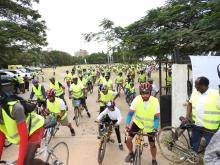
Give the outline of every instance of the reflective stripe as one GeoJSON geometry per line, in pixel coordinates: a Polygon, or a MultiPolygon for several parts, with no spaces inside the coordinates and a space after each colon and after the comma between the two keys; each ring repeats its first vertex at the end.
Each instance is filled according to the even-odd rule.
{"type": "Polygon", "coordinates": [[[214,111],[204,111],[204,114],[220,114],[220,112],[214,111]]]}
{"type": "Polygon", "coordinates": [[[154,120],[150,118],[145,118],[137,116],[136,117],[137,119],[147,121],[153,122],[154,120]]]}
{"type": "Polygon", "coordinates": [[[42,120],[38,118],[32,123],[31,124],[31,128],[35,127],[35,126],[42,120]]]}
{"type": "Polygon", "coordinates": [[[144,128],[148,128],[153,129],[155,127],[153,126],[144,126],[144,128]]]}
{"type": "Polygon", "coordinates": [[[220,121],[215,121],[211,120],[203,119],[203,123],[204,122],[211,124],[220,124],[220,121]]]}

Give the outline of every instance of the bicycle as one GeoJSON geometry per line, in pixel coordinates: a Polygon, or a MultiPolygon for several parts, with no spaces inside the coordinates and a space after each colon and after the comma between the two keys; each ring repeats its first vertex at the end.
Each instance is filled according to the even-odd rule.
{"type": "Polygon", "coordinates": [[[101,135],[100,140],[98,151],[98,162],[100,165],[103,161],[105,154],[107,141],[108,143],[109,141],[113,143],[114,143],[114,140],[110,139],[110,136],[112,132],[112,130],[114,126],[113,122],[100,122],[94,121],[100,125],[104,126],[103,127],[100,131],[99,129],[101,135]]]}
{"type": "Polygon", "coordinates": [[[116,85],[117,91],[119,95],[120,98],[121,90],[121,89],[124,90],[122,83],[117,83],[116,85]]]}
{"type": "MultiPolygon", "coordinates": [[[[68,145],[64,142],[59,142],[52,147],[49,146],[49,142],[48,139],[45,139],[45,143],[44,146],[38,149],[35,155],[35,159],[37,157],[39,158],[40,156],[44,158],[46,158],[46,160],[45,162],[50,164],[53,165],[68,165],[69,157],[69,152],[68,145]],[[63,156],[64,154],[64,158],[63,156]]],[[[55,122],[48,122],[44,127],[46,130],[56,126],[57,123],[55,122]]],[[[16,161],[12,162],[2,160],[1,159],[0,164],[11,165],[16,165],[16,161]]]]}
{"type": "Polygon", "coordinates": [[[80,118],[82,117],[82,113],[80,113],[84,110],[83,109],[80,99],[76,99],[74,100],[73,98],[74,112],[74,118],[77,128],[79,126],[80,118]]]}
{"type": "Polygon", "coordinates": [[[135,97],[135,93],[131,93],[129,90],[126,94],[125,98],[128,105],[129,105],[130,107],[131,103],[135,97]]]}
{"type": "Polygon", "coordinates": [[[203,154],[205,150],[205,146],[201,142],[198,154],[192,150],[192,147],[190,143],[191,139],[191,129],[195,126],[193,125],[195,124],[190,121],[183,123],[178,127],[177,128],[169,126],[163,128],[159,131],[158,136],[158,140],[157,138],[158,145],[163,156],[168,160],[174,163],[181,163],[185,161],[187,161],[193,164],[195,164],[199,163],[200,159],[200,158],[199,154],[203,154]]]}
{"type": "Polygon", "coordinates": [[[148,147],[148,143],[145,143],[144,140],[144,136],[158,137],[157,136],[156,134],[153,135],[148,133],[144,133],[143,129],[139,130],[141,131],[135,132],[127,131],[130,133],[136,134],[135,139],[135,150],[133,159],[131,163],[133,162],[133,165],[141,165],[141,156],[143,152],[143,148],[145,147],[146,148],[148,147]]]}

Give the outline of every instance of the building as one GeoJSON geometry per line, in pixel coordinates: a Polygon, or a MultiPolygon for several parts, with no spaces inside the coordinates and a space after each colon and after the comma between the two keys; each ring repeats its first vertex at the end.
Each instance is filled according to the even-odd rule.
{"type": "Polygon", "coordinates": [[[81,56],[81,57],[86,56],[88,55],[88,51],[86,50],[80,49],[80,50],[75,52],[74,55],[78,57],[81,56]]]}

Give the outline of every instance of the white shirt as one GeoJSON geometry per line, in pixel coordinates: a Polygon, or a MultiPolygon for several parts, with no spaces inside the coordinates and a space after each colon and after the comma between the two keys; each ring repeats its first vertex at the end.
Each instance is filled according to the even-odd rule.
{"type": "Polygon", "coordinates": [[[101,120],[105,115],[108,115],[111,120],[117,120],[117,123],[115,123],[119,125],[121,123],[122,117],[120,110],[116,107],[114,109],[116,110],[112,111],[110,111],[107,107],[102,113],[101,112],[97,118],[97,120],[101,120]]]}
{"type": "MultiPolygon", "coordinates": [[[[137,109],[135,109],[137,102],[137,97],[135,97],[131,104],[130,109],[131,111],[135,111],[137,109]]],[[[149,101],[143,101],[144,103],[144,109],[146,109],[148,105],[149,101]]],[[[160,107],[158,103],[158,107],[156,113],[157,114],[161,113],[160,112],[160,107]]],[[[151,97],[153,97],[152,95],[151,97]]]]}
{"type": "Polygon", "coordinates": [[[151,95],[154,96],[155,96],[155,95],[159,90],[159,89],[155,83],[153,82],[152,86],[152,90],[151,95]]]}
{"type": "MultiPolygon", "coordinates": [[[[193,92],[197,92],[198,94],[198,99],[196,107],[195,106],[196,112],[197,122],[195,123],[197,126],[201,126],[202,128],[203,124],[202,126],[202,121],[205,109],[204,111],[204,105],[206,101],[208,94],[210,91],[210,89],[209,89],[204,93],[203,94],[197,91],[193,91],[193,92]]],[[[218,107],[220,110],[220,98],[219,96],[218,103],[218,107]]],[[[191,104],[192,102],[192,96],[189,101],[191,104]]],[[[196,90],[195,88],[194,90],[196,90]]]]}

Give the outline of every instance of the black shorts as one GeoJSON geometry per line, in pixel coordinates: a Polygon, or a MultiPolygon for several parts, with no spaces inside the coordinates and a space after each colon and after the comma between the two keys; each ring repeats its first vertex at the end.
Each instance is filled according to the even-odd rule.
{"type": "Polygon", "coordinates": [[[80,101],[82,105],[86,105],[86,99],[84,98],[80,98],[80,101]]]}
{"type": "MultiPolygon", "coordinates": [[[[133,122],[131,126],[130,127],[130,131],[131,131],[129,134],[130,137],[135,138],[133,137],[137,134],[131,133],[133,132],[137,132],[141,129],[133,122]]],[[[153,137],[153,134],[154,133],[147,133],[150,135],[152,135],[152,136],[148,136],[148,139],[149,143],[152,142],[154,143],[155,141],[155,137],[153,137]]]]}

